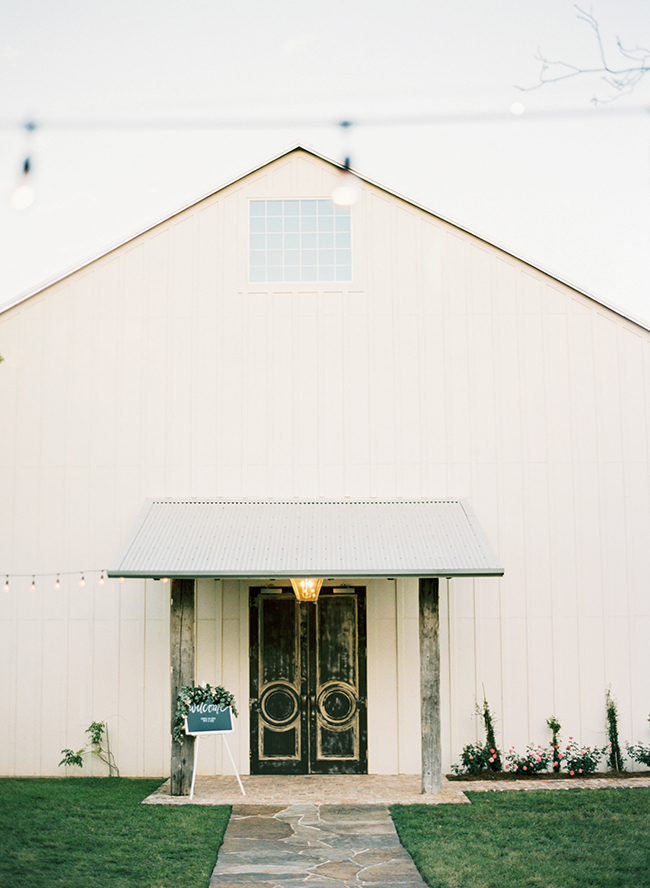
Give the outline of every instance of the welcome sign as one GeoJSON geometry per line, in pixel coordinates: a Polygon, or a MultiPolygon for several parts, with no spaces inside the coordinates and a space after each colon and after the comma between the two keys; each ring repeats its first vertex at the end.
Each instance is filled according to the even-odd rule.
{"type": "Polygon", "coordinates": [[[225,733],[233,731],[232,713],[231,707],[213,703],[190,704],[185,729],[187,735],[193,735],[213,733],[225,733]]]}

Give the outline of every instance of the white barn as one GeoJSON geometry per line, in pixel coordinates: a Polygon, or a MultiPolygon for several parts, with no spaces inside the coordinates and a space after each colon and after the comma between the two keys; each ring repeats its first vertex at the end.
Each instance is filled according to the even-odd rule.
{"type": "MultiPolygon", "coordinates": [[[[434,705],[433,767],[447,773],[464,745],[482,736],[473,708],[484,692],[496,717],[501,748],[549,741],[548,716],[585,743],[605,743],[604,697],[608,684],[619,705],[621,738],[646,740],[650,695],[650,497],[648,468],[650,337],[648,329],[502,250],[360,177],[358,201],[348,210],[330,202],[342,170],[313,152],[297,147],[0,312],[0,584],[0,683],[6,716],[0,721],[0,775],[56,775],[62,747],[80,748],[91,720],[107,721],[116,762],[124,776],[163,776],[170,772],[173,649],[178,633],[169,592],[191,596],[195,658],[183,680],[225,685],[240,704],[234,751],[241,773],[359,772],[412,775],[426,763],[421,709],[418,598],[439,588],[439,702],[434,705]],[[296,573],[325,580],[318,604],[296,605],[288,582],[296,573]],[[340,684],[342,660],[353,664],[356,699],[340,684]],[[334,721],[328,735],[314,714],[321,703],[334,721]],[[404,514],[403,539],[389,530],[404,514]]],[[[205,740],[199,764],[202,773],[230,773],[219,744],[205,740]]]]}

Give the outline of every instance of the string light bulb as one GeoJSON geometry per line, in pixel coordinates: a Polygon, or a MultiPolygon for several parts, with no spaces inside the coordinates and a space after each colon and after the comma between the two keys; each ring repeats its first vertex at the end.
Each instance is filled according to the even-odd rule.
{"type": "Polygon", "coordinates": [[[100,576],[99,583],[100,585],[104,585],[105,581],[103,571],[102,571],[100,576]]]}
{"type": "Polygon", "coordinates": [[[358,200],[360,192],[357,180],[350,168],[350,157],[345,157],[344,168],[339,178],[337,186],[332,190],[332,200],[338,206],[350,207],[358,200]]]}
{"type": "Polygon", "coordinates": [[[20,182],[11,194],[11,202],[14,209],[21,210],[27,209],[34,202],[35,196],[35,191],[30,183],[29,178],[31,167],[30,157],[26,157],[23,163],[22,172],[22,177],[20,182]]]}
{"type": "Polygon", "coordinates": [[[4,592],[9,592],[10,589],[9,584],[8,576],[7,575],[5,583],[3,587],[4,592]]]}
{"type": "Polygon", "coordinates": [[[58,574],[54,585],[54,589],[57,591],[60,590],[60,580],[58,574]]]}
{"type": "Polygon", "coordinates": [[[79,585],[81,587],[85,586],[85,578],[83,573],[82,573],[79,585]]]}
{"type": "Polygon", "coordinates": [[[124,577],[119,577],[119,582],[122,583],[126,580],[125,579],[124,577]]]}
{"type": "Polygon", "coordinates": [[[169,578],[167,577],[163,577],[161,580],[162,583],[167,583],[169,582],[169,578]]]}
{"type": "Polygon", "coordinates": [[[30,591],[33,592],[35,591],[36,587],[35,581],[35,577],[33,575],[32,581],[30,587],[30,591]]]}

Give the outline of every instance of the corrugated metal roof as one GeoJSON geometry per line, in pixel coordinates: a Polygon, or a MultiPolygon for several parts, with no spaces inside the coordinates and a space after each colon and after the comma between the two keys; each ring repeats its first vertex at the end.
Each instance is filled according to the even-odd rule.
{"type": "Polygon", "coordinates": [[[162,499],[147,501],[128,539],[108,571],[109,576],[140,577],[274,577],[467,576],[502,576],[502,567],[467,502],[456,500],[432,501],[376,501],[366,502],[242,501],[236,502],[162,499]]]}

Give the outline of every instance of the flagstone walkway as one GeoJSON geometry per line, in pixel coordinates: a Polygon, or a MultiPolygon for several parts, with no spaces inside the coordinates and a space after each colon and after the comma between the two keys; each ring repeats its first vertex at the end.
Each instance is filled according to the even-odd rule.
{"type": "Polygon", "coordinates": [[[311,886],[322,888],[361,888],[424,888],[424,883],[411,858],[401,844],[386,805],[337,805],[297,804],[286,806],[261,806],[235,805],[210,882],[210,888],[293,888],[311,886]]]}

